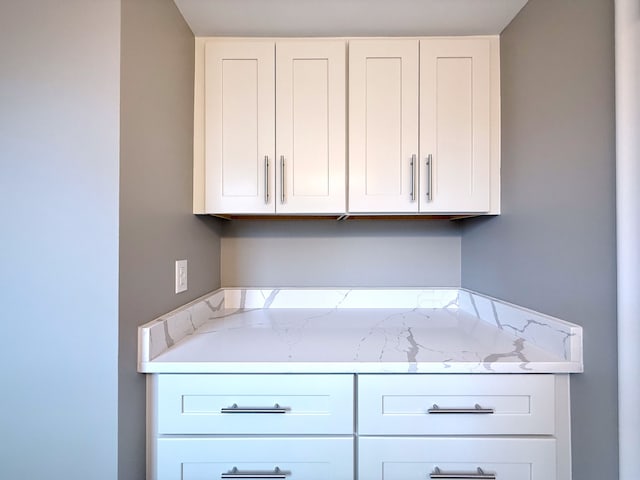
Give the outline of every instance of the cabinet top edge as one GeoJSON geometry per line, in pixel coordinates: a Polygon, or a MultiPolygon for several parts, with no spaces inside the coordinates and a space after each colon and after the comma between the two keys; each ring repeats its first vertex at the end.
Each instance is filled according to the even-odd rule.
{"type": "Polygon", "coordinates": [[[463,35],[411,36],[348,36],[344,37],[332,36],[304,36],[300,37],[292,36],[282,36],[278,37],[268,36],[194,36],[196,42],[201,42],[214,40],[218,41],[275,41],[320,41],[324,40],[331,41],[342,41],[347,42],[361,40],[371,40],[376,41],[383,40],[388,41],[399,40],[418,40],[445,39],[449,40],[462,39],[480,39],[499,40],[500,34],[490,34],[488,35],[463,35]]]}

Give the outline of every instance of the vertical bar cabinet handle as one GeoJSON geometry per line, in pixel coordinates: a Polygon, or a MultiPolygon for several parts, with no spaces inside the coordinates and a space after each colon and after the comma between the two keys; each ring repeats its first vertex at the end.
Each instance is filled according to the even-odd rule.
{"type": "Polygon", "coordinates": [[[415,178],[416,160],[416,156],[414,153],[411,157],[410,166],[411,180],[411,186],[410,197],[412,202],[415,201],[415,178]]]}
{"type": "Polygon", "coordinates": [[[285,156],[281,155],[280,159],[281,165],[281,186],[280,184],[281,190],[281,204],[285,204],[285,156]]]}
{"type": "Polygon", "coordinates": [[[268,204],[270,199],[269,190],[269,159],[268,155],[264,155],[264,175],[265,179],[264,180],[265,194],[264,198],[265,200],[265,204],[268,204]]]}
{"type": "Polygon", "coordinates": [[[427,177],[426,186],[426,197],[427,201],[432,201],[432,173],[433,159],[432,154],[427,155],[426,164],[427,177]]]}

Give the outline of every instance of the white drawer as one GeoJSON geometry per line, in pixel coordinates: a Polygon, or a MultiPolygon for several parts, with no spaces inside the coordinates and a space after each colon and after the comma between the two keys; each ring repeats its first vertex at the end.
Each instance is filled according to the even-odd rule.
{"type": "Polygon", "coordinates": [[[444,478],[431,475],[464,474],[453,478],[462,478],[469,480],[480,478],[478,468],[486,475],[495,475],[495,480],[556,480],[556,465],[555,440],[551,438],[472,438],[402,437],[366,437],[359,439],[358,456],[359,479],[364,480],[428,480],[432,478],[444,478]]]}
{"type": "Polygon", "coordinates": [[[354,447],[352,438],[337,438],[333,437],[315,438],[276,438],[262,437],[258,438],[224,437],[208,438],[188,437],[186,438],[160,438],[157,442],[158,462],[156,466],[156,480],[216,480],[226,478],[266,478],[281,478],[287,480],[354,480],[354,447]],[[252,473],[251,477],[240,477],[244,474],[252,473]],[[269,473],[276,477],[268,477],[269,473]]]}
{"type": "Polygon", "coordinates": [[[158,434],[354,434],[353,375],[261,375],[175,374],[163,375],[157,377],[158,434]]]}
{"type": "Polygon", "coordinates": [[[554,434],[555,410],[554,375],[521,374],[509,375],[423,375],[419,374],[385,375],[372,374],[358,376],[358,430],[361,435],[395,434],[402,435],[443,435],[466,434],[472,435],[511,434],[554,434]]]}

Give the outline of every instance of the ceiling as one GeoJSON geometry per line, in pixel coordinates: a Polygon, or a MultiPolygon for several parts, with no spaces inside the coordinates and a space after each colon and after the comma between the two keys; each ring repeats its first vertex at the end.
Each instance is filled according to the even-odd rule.
{"type": "Polygon", "coordinates": [[[528,0],[173,0],[196,36],[407,36],[500,34],[525,4],[528,0]]]}

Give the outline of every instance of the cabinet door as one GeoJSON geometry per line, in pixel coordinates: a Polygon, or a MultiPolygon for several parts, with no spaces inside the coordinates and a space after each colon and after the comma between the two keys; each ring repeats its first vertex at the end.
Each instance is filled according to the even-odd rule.
{"type": "Polygon", "coordinates": [[[344,213],[346,209],[346,123],[346,45],[344,41],[283,41],[276,44],[276,197],[276,210],[280,213],[344,213]]]}
{"type": "Polygon", "coordinates": [[[490,156],[491,114],[490,108],[491,94],[490,61],[491,46],[489,39],[424,39],[420,41],[420,199],[420,212],[487,212],[490,208],[490,156]]]}
{"type": "Polygon", "coordinates": [[[353,480],[354,447],[352,437],[324,437],[320,438],[306,437],[214,437],[165,437],[157,440],[158,461],[157,468],[157,480],[214,480],[226,478],[280,478],[284,480],[353,480]]]}
{"type": "Polygon", "coordinates": [[[274,213],[273,187],[275,140],[275,104],[274,41],[255,41],[213,40],[205,44],[205,208],[208,213],[274,213]]]}
{"type": "Polygon", "coordinates": [[[418,132],[418,40],[355,40],[349,42],[349,212],[418,212],[417,178],[418,132]]]}
{"type": "Polygon", "coordinates": [[[358,462],[359,478],[366,480],[419,480],[443,478],[454,478],[468,480],[483,478],[494,478],[498,480],[556,480],[556,463],[555,440],[550,438],[503,438],[389,437],[360,437],[358,445],[358,462]]]}

